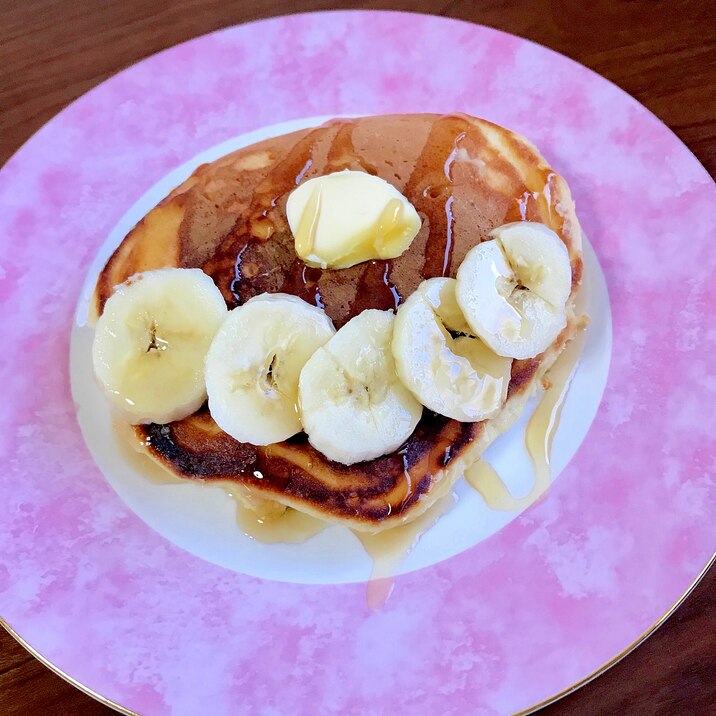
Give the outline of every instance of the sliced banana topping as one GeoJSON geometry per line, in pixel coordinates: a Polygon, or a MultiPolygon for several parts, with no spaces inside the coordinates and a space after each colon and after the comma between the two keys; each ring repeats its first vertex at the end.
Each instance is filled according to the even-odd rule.
{"type": "Polygon", "coordinates": [[[556,233],[543,224],[536,222],[514,222],[494,229],[490,235],[499,242],[506,257],[513,269],[520,284],[555,307],[564,306],[570,294],[572,275],[567,248],[556,233]]]}
{"type": "Polygon", "coordinates": [[[468,323],[474,332],[498,355],[519,359],[530,358],[544,351],[557,337],[566,325],[566,302],[570,294],[572,277],[568,251],[558,235],[542,224],[534,222],[515,222],[498,228],[491,232],[492,240],[481,243],[468,252],[457,273],[456,299],[468,323]]]}
{"type": "Polygon", "coordinates": [[[392,346],[398,376],[422,404],[435,412],[460,421],[473,422],[492,417],[499,409],[505,400],[510,377],[512,359],[498,356],[479,339],[469,335],[453,336],[453,333],[472,334],[455,299],[456,280],[447,278],[434,278],[423,282],[399,309],[396,316],[392,346]]]}
{"type": "Polygon", "coordinates": [[[195,412],[206,399],[204,376],[204,359],[211,341],[227,315],[226,302],[210,277],[198,269],[166,268],[137,274],[119,286],[105,304],[103,312],[97,322],[92,351],[94,370],[111,404],[130,424],[165,423],[180,419],[195,412]]]}
{"type": "Polygon", "coordinates": [[[394,317],[393,312],[370,309],[363,312],[344,325],[330,341],[316,351],[303,368],[299,383],[299,402],[304,428],[312,445],[330,459],[347,465],[375,458],[397,449],[412,433],[421,416],[422,406],[399,381],[391,351],[394,317]]]}
{"type": "Polygon", "coordinates": [[[220,428],[240,442],[264,445],[282,441],[299,432],[302,428],[297,406],[299,374],[311,355],[334,335],[335,329],[324,312],[297,297],[285,294],[263,294],[249,300],[244,305],[232,310],[212,343],[206,358],[205,376],[211,415],[220,428]]]}
{"type": "Polygon", "coordinates": [[[295,240],[296,253],[310,266],[325,268],[346,268],[368,260],[395,258],[406,250],[420,229],[421,220],[413,205],[392,185],[379,177],[360,171],[345,170],[314,178],[300,184],[289,196],[286,207],[288,221],[295,240]]]}

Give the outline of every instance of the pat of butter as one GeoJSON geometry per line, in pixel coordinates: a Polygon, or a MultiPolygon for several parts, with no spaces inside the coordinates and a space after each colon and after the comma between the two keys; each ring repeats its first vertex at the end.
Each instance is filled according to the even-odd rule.
{"type": "Polygon", "coordinates": [[[310,266],[325,268],[346,268],[368,260],[395,258],[407,249],[420,229],[421,220],[413,205],[392,185],[381,178],[359,171],[346,170],[311,179],[298,186],[289,196],[286,208],[288,221],[295,240],[296,253],[310,266]]]}

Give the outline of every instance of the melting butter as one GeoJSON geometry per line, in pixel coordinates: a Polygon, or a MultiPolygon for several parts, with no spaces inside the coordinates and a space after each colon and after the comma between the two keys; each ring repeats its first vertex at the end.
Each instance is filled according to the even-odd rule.
{"type": "Polygon", "coordinates": [[[412,204],[393,186],[379,177],[359,171],[346,170],[314,178],[300,184],[289,196],[286,207],[287,218],[295,240],[296,253],[310,266],[324,268],[346,268],[368,260],[396,258],[407,249],[420,229],[421,220],[412,204]]]}
{"type": "Polygon", "coordinates": [[[295,248],[298,255],[302,257],[307,257],[311,255],[314,248],[318,223],[320,219],[322,190],[320,186],[313,189],[302,213],[295,235],[295,248]]]}

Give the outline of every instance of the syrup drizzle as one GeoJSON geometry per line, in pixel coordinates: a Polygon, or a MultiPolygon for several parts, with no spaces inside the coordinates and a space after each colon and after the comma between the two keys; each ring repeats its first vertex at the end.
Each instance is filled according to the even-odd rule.
{"type": "Polygon", "coordinates": [[[481,494],[489,508],[500,511],[515,511],[525,509],[541,496],[549,488],[552,479],[551,468],[551,450],[555,434],[558,428],[562,410],[573,377],[577,369],[586,338],[586,332],[582,330],[567,346],[549,371],[547,377],[551,384],[545,392],[529,421],[525,433],[525,444],[533,465],[534,475],[534,483],[529,493],[521,498],[514,498],[499,475],[487,461],[482,459],[466,470],[464,479],[481,494]]]}
{"type": "Polygon", "coordinates": [[[389,280],[389,274],[391,266],[391,262],[387,261],[385,264],[383,275],[383,282],[390,292],[393,297],[394,307],[396,312],[403,299],[401,295],[398,292],[394,284],[389,280]]]}
{"type": "MultiPolygon", "coordinates": [[[[249,210],[204,269],[217,281],[229,303],[239,304],[262,292],[289,292],[324,307],[337,328],[366,308],[390,309],[404,301],[403,291],[413,291],[412,280],[454,275],[453,256],[455,242],[456,224],[460,219],[454,212],[454,196],[463,175],[456,172],[456,165],[490,166],[491,171],[513,184],[522,183],[521,192],[505,210],[504,222],[521,219],[550,221],[553,229],[560,230],[562,220],[552,205],[554,175],[549,170],[532,170],[524,180],[481,130],[461,115],[446,115],[433,121],[425,144],[419,153],[402,191],[424,219],[427,235],[422,270],[410,268],[399,259],[384,261],[369,261],[348,269],[328,270],[308,287],[302,279],[303,262],[295,260],[294,242],[283,213],[286,195],[312,174],[325,174],[344,169],[358,169],[373,174],[380,173],[357,150],[353,141],[356,120],[340,120],[306,133],[267,174],[257,188],[249,210]],[[247,270],[249,256],[258,256],[251,243],[263,243],[269,234],[272,249],[263,257],[272,259],[271,267],[252,275],[247,270]],[[221,286],[228,260],[234,264],[233,280],[226,291],[221,286]],[[400,267],[398,282],[392,280],[394,264],[400,267]],[[270,220],[270,224],[257,221],[261,217],[270,220]]],[[[523,150],[518,141],[507,137],[506,142],[515,144],[515,153],[523,150]]]]}
{"type": "Polygon", "coordinates": [[[303,212],[297,228],[295,240],[297,253],[303,256],[309,255],[312,251],[315,243],[315,238],[321,214],[322,196],[322,191],[320,187],[315,187],[310,196],[303,212]]]}
{"type": "Polygon", "coordinates": [[[305,293],[310,295],[310,291],[313,290],[313,301],[318,308],[324,309],[325,307],[320,291],[318,282],[320,278],[321,273],[320,269],[310,267],[304,264],[301,273],[301,280],[305,289],[305,293]]]}
{"type": "Polygon", "coordinates": [[[313,164],[313,159],[309,158],[295,178],[295,185],[298,186],[301,182],[306,174],[313,164]]]}
{"type": "Polygon", "coordinates": [[[353,531],[374,563],[370,578],[367,584],[367,600],[369,608],[373,610],[380,608],[386,603],[394,589],[394,579],[400,566],[415,547],[423,534],[435,525],[440,518],[452,508],[455,503],[455,496],[451,494],[440,499],[422,515],[407,524],[391,528],[375,534],[353,531]]]}
{"type": "Polygon", "coordinates": [[[452,240],[454,219],[452,212],[453,187],[452,166],[458,155],[459,143],[464,139],[469,123],[464,117],[457,115],[445,115],[434,122],[425,145],[418,159],[405,188],[404,193],[413,203],[417,211],[427,216],[430,228],[430,249],[426,251],[422,273],[424,277],[444,276],[449,275],[453,244],[452,240]],[[436,165],[440,166],[440,170],[435,169],[436,165]]]}
{"type": "Polygon", "coordinates": [[[465,132],[462,132],[454,138],[453,147],[444,164],[443,171],[448,182],[453,182],[452,173],[452,166],[458,156],[460,148],[459,149],[459,144],[466,134],[465,132]]]}
{"type": "MultiPolygon", "coordinates": [[[[313,172],[327,173],[352,166],[374,174],[377,169],[356,155],[352,141],[353,121],[335,123],[335,133],[328,149],[327,169],[316,166],[317,144],[326,145],[326,127],[320,128],[306,134],[269,173],[259,185],[248,210],[204,268],[220,284],[228,276],[226,265],[235,267],[230,287],[220,287],[229,302],[241,303],[257,293],[281,290],[308,298],[322,307],[324,302],[319,290],[322,282],[330,279],[331,271],[320,272],[316,277],[310,272],[315,271],[296,259],[282,208],[286,194],[313,172]],[[274,266],[270,269],[283,276],[283,282],[271,288],[241,271],[251,265],[251,248],[270,237],[274,266]],[[269,224],[258,220],[268,218],[269,224]]],[[[422,272],[416,270],[417,279],[450,274],[455,230],[452,208],[455,162],[462,159],[462,142],[479,143],[477,156],[492,156],[490,168],[512,178],[516,172],[485,139],[479,140],[479,131],[466,133],[467,119],[452,115],[436,120],[403,192],[427,220],[430,231],[422,272]]],[[[354,298],[349,302],[348,317],[336,322],[337,327],[365,308],[396,308],[402,300],[399,289],[390,279],[393,261],[374,261],[345,271],[359,277],[354,298]]],[[[547,221],[546,216],[552,218],[552,228],[560,231],[562,218],[553,210],[551,188],[553,174],[535,170],[525,182],[525,191],[505,214],[505,222],[518,218],[547,221]],[[540,215],[540,208],[548,211],[544,217],[540,215]]],[[[564,397],[548,413],[555,418],[547,421],[543,439],[539,436],[542,429],[533,428],[533,460],[543,459],[549,472],[549,451],[564,397]]],[[[164,482],[183,483],[140,454],[144,474],[154,466],[164,482]]],[[[265,529],[279,529],[272,519],[253,531],[255,540],[265,537],[265,529]]],[[[406,470],[406,502],[412,490],[410,473],[406,470]]],[[[449,445],[442,460],[448,463],[452,456],[449,445]]],[[[477,479],[483,490],[490,479],[477,479]]],[[[407,469],[408,460],[403,455],[403,466],[407,469]]],[[[515,500],[506,492],[512,505],[515,500]]],[[[329,305],[327,309],[330,316],[333,307],[329,305]]],[[[554,368],[551,376],[556,384],[554,368]]]]}
{"type": "MultiPolygon", "coordinates": [[[[555,179],[555,174],[550,170],[545,170],[540,174],[534,173],[531,178],[531,182],[521,196],[515,200],[520,221],[538,221],[547,225],[557,232],[561,231],[563,224],[563,220],[552,203],[552,184],[555,179]]],[[[517,220],[517,216],[512,216],[513,220],[517,220]]]]}
{"type": "Polygon", "coordinates": [[[451,195],[447,200],[445,204],[446,222],[446,239],[444,253],[443,264],[441,276],[447,276],[449,272],[450,261],[452,254],[452,238],[454,218],[452,211],[452,205],[455,198],[451,195]]]}
{"type": "MultiPolygon", "coordinates": [[[[242,499],[242,486],[229,481],[219,480],[203,481],[203,485],[221,487],[236,503],[236,521],[239,528],[247,537],[265,543],[300,543],[304,542],[327,527],[325,522],[293,509],[280,507],[276,502],[266,501],[268,507],[263,508],[259,502],[254,510],[246,506],[246,501],[251,499],[246,492],[242,499]]],[[[152,459],[146,452],[151,440],[146,442],[139,439],[132,427],[119,420],[114,420],[113,427],[116,447],[122,456],[123,461],[150,483],[157,485],[171,485],[178,486],[191,484],[169,472],[152,459]]]]}
{"type": "MultiPolygon", "coordinates": [[[[367,600],[370,609],[378,609],[386,603],[394,587],[394,578],[399,568],[425,532],[432,528],[441,517],[450,510],[455,503],[455,496],[451,494],[438,500],[428,511],[408,524],[400,525],[375,534],[356,531],[354,533],[373,562],[371,577],[367,584],[367,600]]],[[[265,509],[258,503],[255,510],[246,506],[247,495],[242,495],[242,486],[226,481],[217,480],[203,483],[208,485],[220,487],[236,502],[236,524],[249,539],[268,544],[283,543],[296,544],[303,543],[328,527],[328,523],[291,508],[284,508],[270,501],[265,509]]],[[[137,438],[131,426],[117,420],[114,425],[117,446],[125,462],[131,466],[135,472],[153,484],[162,485],[187,485],[186,481],[175,476],[153,461],[146,452],[146,445],[137,438]]],[[[410,474],[405,468],[406,498],[410,495],[410,474]]]]}

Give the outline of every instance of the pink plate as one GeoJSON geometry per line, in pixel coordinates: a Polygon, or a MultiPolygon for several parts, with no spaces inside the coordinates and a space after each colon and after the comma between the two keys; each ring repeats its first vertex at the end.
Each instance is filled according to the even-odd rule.
{"type": "Polygon", "coordinates": [[[0,615],[15,632],[58,670],[120,707],[143,714],[252,713],[276,714],[507,713],[530,708],[572,687],[619,656],[669,612],[711,560],[716,542],[714,379],[716,276],[713,241],[716,189],[703,167],[665,126],[622,91],[588,70],[544,48],[491,29],[435,17],[387,12],[331,12],[279,18],[220,31],[158,54],[121,73],[71,105],[33,137],[0,172],[0,295],[3,317],[0,504],[0,615]],[[582,223],[606,276],[613,322],[611,365],[603,400],[585,440],[545,499],[475,546],[398,577],[390,600],[379,610],[368,609],[365,582],[296,583],[243,574],[196,557],[158,534],[127,507],[94,464],[77,423],[69,376],[70,328],[83,281],[101,246],[131,206],[168,173],[220,142],[282,121],[326,115],[459,110],[483,117],[528,135],[571,184],[582,223]]]}

